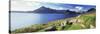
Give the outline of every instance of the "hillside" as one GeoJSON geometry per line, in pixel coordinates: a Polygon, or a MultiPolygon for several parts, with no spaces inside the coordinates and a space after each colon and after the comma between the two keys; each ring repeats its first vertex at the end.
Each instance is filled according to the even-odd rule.
{"type": "Polygon", "coordinates": [[[31,32],[40,32],[51,31],[55,31],[68,30],[74,30],[87,29],[94,29],[96,26],[96,12],[94,11],[90,12],[89,14],[89,12],[84,14],[82,14],[76,17],[68,18],[54,21],[50,22],[47,24],[37,24],[26,27],[17,29],[13,31],[10,32],[14,33],[18,33],[31,32]]]}

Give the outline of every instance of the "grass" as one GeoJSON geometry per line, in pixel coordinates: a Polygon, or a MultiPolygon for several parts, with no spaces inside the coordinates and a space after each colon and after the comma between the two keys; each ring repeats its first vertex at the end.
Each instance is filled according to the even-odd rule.
{"type": "Polygon", "coordinates": [[[91,13],[82,14],[76,17],[63,19],[50,22],[47,24],[38,24],[32,25],[28,27],[17,29],[13,31],[10,32],[14,33],[20,33],[33,32],[42,32],[51,31],[55,31],[68,30],[73,30],[86,29],[92,29],[96,27],[96,17],[95,12],[91,13]],[[71,23],[71,21],[72,21],[72,22],[71,23]],[[65,24],[65,25],[64,26],[64,24],[65,24]],[[52,28],[49,28],[50,27],[52,28]]]}

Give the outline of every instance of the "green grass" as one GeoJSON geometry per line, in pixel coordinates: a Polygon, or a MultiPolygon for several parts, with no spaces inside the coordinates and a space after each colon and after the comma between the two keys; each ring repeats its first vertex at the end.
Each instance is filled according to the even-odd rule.
{"type": "MultiPolygon", "coordinates": [[[[55,31],[68,30],[73,30],[86,29],[91,29],[96,27],[96,20],[95,22],[96,18],[95,12],[93,13],[91,13],[83,14],[77,17],[70,18],[62,19],[50,22],[47,24],[38,24],[32,25],[28,27],[17,29],[11,32],[14,33],[18,33],[31,32],[46,32],[47,30],[51,30],[49,29],[44,29],[52,26],[55,26],[56,30],[55,28],[55,31]],[[74,19],[81,21],[79,22],[75,21],[77,22],[71,22],[69,21],[74,19]],[[61,26],[62,23],[64,23],[64,21],[67,21],[65,26],[61,26]]],[[[51,29],[52,31],[52,28],[51,29]]]]}
{"type": "Polygon", "coordinates": [[[78,24],[73,24],[72,26],[67,29],[68,30],[75,30],[82,29],[80,25],[78,24]]]}

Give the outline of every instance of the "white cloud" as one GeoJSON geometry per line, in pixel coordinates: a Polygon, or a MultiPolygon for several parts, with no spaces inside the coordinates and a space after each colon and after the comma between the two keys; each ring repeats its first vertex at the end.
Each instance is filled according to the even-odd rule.
{"type": "Polygon", "coordinates": [[[95,0],[23,0],[26,1],[30,1],[41,2],[45,2],[58,3],[66,3],[79,4],[85,4],[92,5],[96,5],[95,0]]]}
{"type": "Polygon", "coordinates": [[[80,6],[76,6],[75,8],[79,10],[82,10],[84,8],[80,6]]]}
{"type": "MultiPolygon", "coordinates": [[[[40,7],[41,5],[38,3],[36,2],[44,2],[57,3],[68,3],[77,4],[81,4],[94,5],[96,4],[94,0],[10,0],[12,1],[11,4],[11,10],[13,11],[17,11],[15,10],[19,11],[17,10],[22,11],[34,10],[40,7]]],[[[62,9],[61,7],[60,9],[62,9]]],[[[81,9],[81,8],[80,7],[80,9],[81,9]]]]}
{"type": "Polygon", "coordinates": [[[12,1],[11,4],[11,11],[27,11],[34,10],[40,7],[40,4],[35,2],[22,1],[12,1]]]}

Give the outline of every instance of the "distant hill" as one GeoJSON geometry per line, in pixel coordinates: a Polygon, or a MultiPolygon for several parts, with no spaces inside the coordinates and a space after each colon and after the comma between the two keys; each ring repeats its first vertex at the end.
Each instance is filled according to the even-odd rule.
{"type": "Polygon", "coordinates": [[[90,8],[90,9],[84,12],[81,13],[95,13],[96,12],[96,8],[90,8]]]}
{"type": "Polygon", "coordinates": [[[43,14],[47,13],[51,13],[52,14],[53,13],[60,14],[64,14],[68,13],[66,14],[71,13],[75,13],[75,11],[65,10],[59,10],[48,8],[43,6],[33,11],[11,11],[9,12],[18,13],[43,13],[43,14]]]}
{"type": "Polygon", "coordinates": [[[96,9],[94,8],[89,9],[87,12],[94,11],[96,11],[96,9]]]}
{"type": "Polygon", "coordinates": [[[33,13],[63,13],[67,11],[65,10],[57,10],[49,8],[43,6],[41,7],[40,8],[33,11],[33,13]]]}
{"type": "Polygon", "coordinates": [[[12,11],[10,12],[17,13],[43,13],[43,14],[47,13],[45,14],[49,13],[53,14],[51,13],[55,14],[53,13],[58,14],[69,14],[73,13],[76,14],[80,14],[90,12],[97,10],[94,8],[92,8],[87,11],[84,11],[80,12],[82,11],[77,12],[77,11],[65,10],[59,10],[48,8],[43,6],[33,11],[12,11]]]}
{"type": "Polygon", "coordinates": [[[74,13],[77,13],[75,11],[65,10],[59,10],[48,8],[43,6],[31,12],[32,13],[51,13],[62,14],[74,13]]]}

